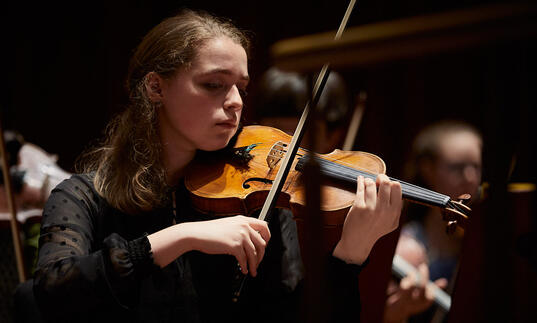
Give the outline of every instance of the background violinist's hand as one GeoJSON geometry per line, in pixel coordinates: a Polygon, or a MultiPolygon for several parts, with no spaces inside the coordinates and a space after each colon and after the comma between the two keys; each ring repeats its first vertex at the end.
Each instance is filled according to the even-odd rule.
{"type": "Polygon", "coordinates": [[[253,277],[257,275],[257,268],[264,255],[266,245],[270,238],[270,232],[266,222],[255,218],[240,216],[234,216],[207,221],[191,222],[178,224],[148,236],[152,249],[154,262],[163,267],[187,251],[196,250],[209,254],[226,254],[233,255],[237,260],[243,273],[247,275],[248,269],[253,277]]]}
{"type": "Polygon", "coordinates": [[[357,189],[356,198],[353,205],[349,211],[344,223],[342,235],[333,253],[334,256],[343,260],[348,263],[362,264],[368,256],[375,242],[381,237],[397,228],[401,211],[402,203],[402,191],[399,183],[390,181],[386,175],[380,173],[377,177],[376,185],[373,180],[359,176],[357,182],[357,189]],[[377,193],[376,186],[378,186],[378,195],[377,193]]]}
{"type": "MultiPolygon", "coordinates": [[[[411,272],[398,283],[392,279],[389,283],[387,293],[388,297],[386,302],[384,316],[384,323],[404,322],[411,316],[422,312],[428,309],[432,304],[434,297],[434,289],[430,286],[425,287],[429,277],[429,270],[427,264],[427,257],[426,250],[422,243],[415,239],[415,237],[407,233],[402,232],[399,238],[395,254],[401,257],[418,270],[417,273],[411,272]]],[[[440,288],[445,288],[447,285],[447,281],[444,277],[433,282],[440,288]]]]}
{"type": "MultiPolygon", "coordinates": [[[[429,273],[427,264],[423,263],[418,266],[418,273],[412,272],[402,279],[398,286],[395,281],[390,281],[388,289],[388,295],[384,317],[384,323],[404,322],[411,316],[422,312],[426,310],[432,305],[434,298],[434,291],[432,286],[427,284],[429,277],[429,273]]],[[[444,278],[440,278],[433,283],[440,288],[445,288],[447,285],[447,280],[444,278]]]]}

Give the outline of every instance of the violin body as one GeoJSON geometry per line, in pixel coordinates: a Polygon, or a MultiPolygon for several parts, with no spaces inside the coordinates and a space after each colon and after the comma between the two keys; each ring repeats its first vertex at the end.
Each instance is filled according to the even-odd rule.
{"type": "MultiPolygon", "coordinates": [[[[226,159],[218,159],[191,164],[185,178],[185,185],[191,195],[192,204],[198,211],[215,216],[227,216],[240,214],[249,215],[263,206],[279,168],[286,146],[292,138],[279,129],[263,126],[246,126],[238,136],[234,149],[238,152],[246,151],[251,157],[246,164],[226,159]]],[[[321,207],[324,230],[331,237],[329,241],[337,242],[348,210],[354,202],[356,186],[351,183],[343,183],[323,176],[321,190],[321,207]]],[[[276,203],[276,207],[291,209],[298,226],[299,236],[302,229],[306,198],[301,173],[297,168],[300,159],[308,153],[300,148],[276,203]]],[[[382,159],[370,153],[335,150],[329,154],[317,155],[323,159],[343,165],[356,167],[374,174],[385,173],[386,167],[382,159]]]]}
{"type": "MultiPolygon", "coordinates": [[[[185,178],[185,185],[190,192],[194,207],[204,213],[220,216],[243,214],[249,215],[254,211],[262,207],[274,179],[278,171],[280,156],[274,156],[285,152],[285,146],[292,137],[278,129],[262,126],[246,126],[239,135],[235,145],[235,149],[246,149],[250,147],[249,153],[253,158],[245,165],[236,165],[230,160],[213,160],[209,162],[192,164],[185,178]],[[278,160],[272,164],[267,160],[271,156],[278,160]]],[[[350,208],[354,200],[356,187],[335,182],[327,178],[321,188],[323,199],[321,203],[321,211],[332,212],[350,208]]],[[[372,154],[364,152],[341,151],[336,149],[331,154],[317,155],[326,160],[345,165],[358,167],[375,174],[384,173],[386,168],[383,160],[372,154]]],[[[299,159],[308,153],[303,150],[299,150],[276,206],[293,209],[305,205],[304,187],[301,178],[301,172],[295,168],[299,159]]],[[[331,224],[342,222],[327,220],[331,224]]]]}

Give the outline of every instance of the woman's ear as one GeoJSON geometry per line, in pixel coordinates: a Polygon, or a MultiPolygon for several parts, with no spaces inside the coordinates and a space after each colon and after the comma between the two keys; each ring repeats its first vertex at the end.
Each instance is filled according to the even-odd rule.
{"type": "Polygon", "coordinates": [[[150,100],[154,103],[161,102],[163,98],[163,93],[162,88],[164,85],[164,79],[160,75],[155,72],[151,72],[146,75],[145,80],[146,93],[147,93],[150,100]]]}

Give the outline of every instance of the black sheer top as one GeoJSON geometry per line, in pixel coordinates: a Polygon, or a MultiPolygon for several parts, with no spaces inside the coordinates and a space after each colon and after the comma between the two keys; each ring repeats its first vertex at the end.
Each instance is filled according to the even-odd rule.
{"type": "MultiPolygon", "coordinates": [[[[295,225],[288,210],[278,210],[269,225],[272,235],[256,278],[248,277],[239,303],[231,302],[231,280],[237,266],[234,257],[226,255],[209,255],[194,251],[186,253],[162,269],[154,264],[147,235],[179,222],[207,220],[207,216],[198,213],[191,209],[183,186],[176,191],[178,209],[175,216],[171,206],[140,215],[127,215],[113,208],[95,191],[90,175],[74,175],[54,189],[44,209],[42,223],[37,267],[34,279],[34,293],[44,317],[51,322],[282,322],[300,322],[300,305],[302,286],[301,262],[295,225]]],[[[350,316],[359,321],[358,274],[361,266],[348,265],[329,255],[327,262],[328,280],[331,284],[333,318],[350,316]]]]}

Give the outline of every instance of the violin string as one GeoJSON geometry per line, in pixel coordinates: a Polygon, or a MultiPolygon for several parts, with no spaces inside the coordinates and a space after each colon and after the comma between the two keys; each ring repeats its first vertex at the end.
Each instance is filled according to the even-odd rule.
{"type": "MultiPolygon", "coordinates": [[[[370,173],[365,168],[357,167],[353,165],[343,161],[337,161],[341,164],[339,165],[345,165],[350,168],[363,171],[365,173],[370,173]]],[[[304,153],[305,154],[310,152],[309,150],[304,148],[300,148],[304,153]]],[[[315,154],[317,159],[318,158],[323,160],[327,160],[317,155],[319,154],[315,154]]],[[[281,159],[283,157],[277,157],[281,159]]],[[[285,152],[285,150],[281,150],[284,152],[285,152]]]]}
{"type": "MultiPolygon", "coordinates": [[[[412,197],[420,198],[421,201],[422,199],[430,200],[437,203],[434,204],[440,204],[445,205],[445,203],[449,198],[444,195],[422,188],[412,184],[389,177],[390,180],[399,182],[401,184],[403,192],[412,197]]],[[[348,175],[355,178],[359,174],[362,172],[356,172],[352,169],[345,169],[346,172],[348,172],[348,175]]],[[[332,164],[327,164],[327,167],[341,167],[346,168],[346,166],[337,166],[337,162],[332,164]]],[[[376,179],[374,175],[372,179],[376,179]]]]}
{"type": "MultiPolygon", "coordinates": [[[[401,184],[403,193],[417,201],[445,208],[451,208],[463,214],[466,214],[466,210],[462,208],[451,200],[448,196],[423,188],[413,184],[389,177],[390,180],[399,182],[401,184]]],[[[356,183],[356,179],[358,175],[375,180],[377,175],[369,172],[344,161],[340,161],[336,162],[325,159],[316,154],[316,158],[320,163],[322,172],[330,176],[352,183],[356,183]]],[[[279,142],[271,147],[269,155],[277,160],[282,160],[281,156],[286,152],[284,144],[279,142]],[[274,149],[275,146],[279,148],[274,149]]],[[[303,155],[309,151],[303,148],[298,148],[304,153],[296,155],[300,157],[297,163],[297,168],[303,166],[304,160],[303,155]]],[[[267,146],[270,144],[260,143],[257,146],[267,146]]],[[[265,164],[255,162],[255,158],[251,161],[256,164],[265,164]]]]}
{"type": "MultiPolygon", "coordinates": [[[[437,205],[439,204],[444,205],[443,200],[439,195],[423,190],[404,182],[391,178],[389,180],[394,180],[400,182],[402,187],[403,192],[406,196],[418,198],[420,200],[430,201],[437,205]]],[[[331,164],[330,162],[321,162],[325,164],[328,171],[333,173],[335,168],[339,170],[335,172],[341,173],[349,179],[355,181],[358,175],[363,175],[364,177],[368,177],[374,180],[377,179],[375,175],[352,169],[346,169],[345,166],[339,165],[336,163],[331,164]]]]}
{"type": "MultiPolygon", "coordinates": [[[[323,167],[322,170],[326,175],[335,177],[354,184],[358,175],[375,180],[377,175],[369,172],[346,162],[342,161],[338,161],[338,163],[316,156],[320,163],[323,167]]],[[[390,180],[399,182],[401,184],[403,193],[409,198],[425,203],[432,204],[436,206],[445,207],[450,200],[448,196],[396,179],[389,177],[390,180]]],[[[286,152],[283,148],[286,146],[279,142],[273,146],[269,153],[274,159],[281,160],[281,156],[286,152]]],[[[459,206],[449,203],[453,208],[464,213],[459,206]]],[[[303,152],[308,152],[308,149],[300,148],[303,152]]],[[[301,158],[298,163],[303,163],[301,158]]]]}
{"type": "MultiPolygon", "coordinates": [[[[423,202],[432,202],[436,205],[444,207],[449,199],[447,196],[400,180],[389,177],[389,179],[401,183],[403,192],[409,195],[409,197],[413,197],[423,202]]],[[[354,182],[358,175],[363,175],[364,177],[368,177],[374,180],[376,179],[376,175],[374,175],[369,172],[353,166],[345,162],[336,163],[317,156],[318,159],[322,161],[321,163],[325,165],[325,169],[323,171],[330,175],[336,176],[336,173],[329,173],[332,171],[337,171],[333,169],[340,167],[340,173],[342,174],[337,173],[337,177],[344,180],[354,182]],[[341,178],[348,176],[350,178],[341,178]]],[[[302,150],[308,152],[307,148],[302,150]]]]}
{"type": "MultiPolygon", "coordinates": [[[[439,193],[432,191],[426,189],[400,180],[389,177],[391,180],[398,181],[402,186],[404,192],[416,197],[423,199],[432,199],[438,203],[435,204],[441,204],[444,206],[449,197],[439,193]]],[[[325,165],[328,170],[332,169],[333,167],[337,167],[341,166],[348,167],[341,171],[347,175],[355,178],[349,178],[354,181],[358,174],[364,175],[374,180],[376,179],[376,175],[368,175],[371,173],[367,171],[354,166],[348,163],[341,161],[338,163],[333,162],[317,156],[317,158],[323,161],[326,161],[325,165]]],[[[309,151],[306,149],[302,149],[306,152],[309,151]]]]}
{"type": "MultiPolygon", "coordinates": [[[[376,179],[376,175],[330,161],[322,158],[318,158],[323,167],[322,171],[328,175],[350,182],[355,183],[358,175],[370,178],[374,180],[376,179]]],[[[450,198],[442,194],[419,187],[396,179],[390,178],[390,179],[401,183],[403,191],[408,197],[417,199],[418,201],[425,202],[431,202],[435,205],[444,207],[449,199],[450,198]]]]}
{"type": "MultiPolygon", "coordinates": [[[[392,180],[397,181],[401,184],[403,191],[415,198],[415,200],[443,208],[452,208],[465,215],[467,211],[452,201],[449,196],[426,189],[412,184],[389,177],[392,180]]],[[[375,180],[376,176],[368,172],[364,172],[323,158],[317,157],[317,159],[321,165],[323,173],[330,176],[345,180],[345,181],[355,183],[357,175],[361,175],[375,180]]],[[[302,158],[299,163],[303,164],[304,162],[302,158]]]]}
{"type": "Polygon", "coordinates": [[[449,206],[453,208],[457,211],[461,212],[462,214],[466,214],[466,210],[465,210],[455,203],[454,204],[451,200],[450,202],[449,200],[448,205],[449,206]]]}

